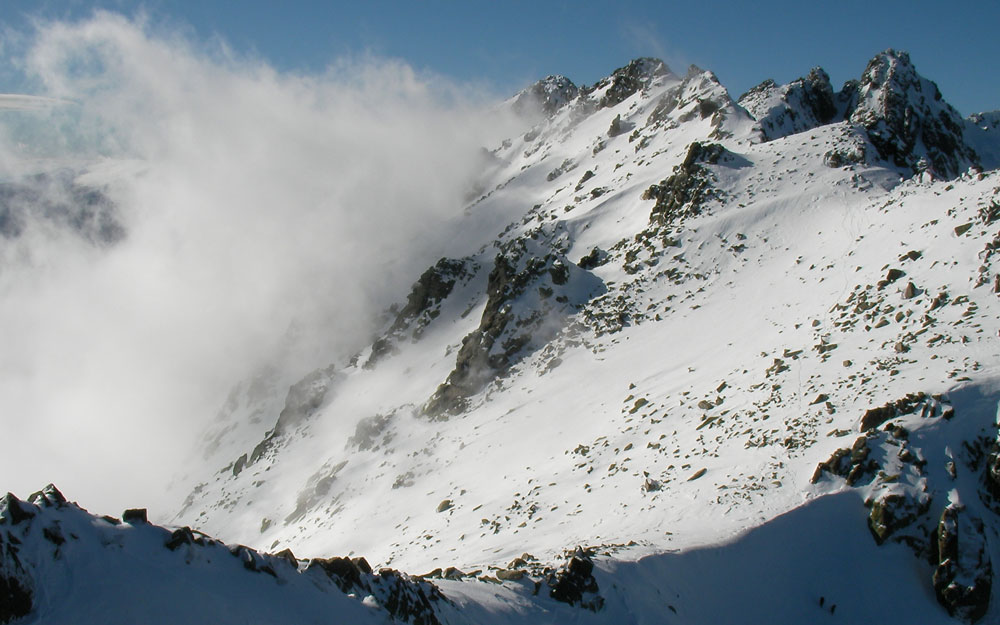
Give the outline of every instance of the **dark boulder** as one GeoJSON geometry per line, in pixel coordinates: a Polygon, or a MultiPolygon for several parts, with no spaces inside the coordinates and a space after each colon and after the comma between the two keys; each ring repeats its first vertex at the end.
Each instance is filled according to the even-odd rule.
{"type": "Polygon", "coordinates": [[[237,459],[233,465],[232,472],[234,477],[238,477],[238,476],[246,466],[248,462],[248,457],[246,453],[244,453],[237,459]]]}
{"type": "Polygon", "coordinates": [[[878,468],[878,463],[871,457],[871,450],[869,446],[872,436],[860,436],[855,442],[851,448],[842,448],[835,451],[828,460],[818,465],[811,479],[811,483],[817,483],[826,473],[844,478],[850,487],[860,482],[871,480],[878,468]]]}
{"type": "Polygon", "coordinates": [[[147,524],[148,522],[147,510],[144,508],[137,508],[135,509],[128,509],[123,512],[122,517],[123,522],[134,525],[141,524],[147,524]]]}
{"type": "Polygon", "coordinates": [[[883,289],[886,286],[894,282],[905,275],[904,271],[898,269],[892,268],[888,270],[886,277],[882,280],[878,282],[877,286],[879,290],[883,289]]]}
{"type": "Polygon", "coordinates": [[[898,531],[911,525],[918,517],[926,512],[930,503],[929,499],[920,500],[910,496],[906,493],[883,492],[880,496],[869,502],[870,508],[868,523],[869,528],[877,544],[882,544],[892,535],[898,531]]]}
{"type": "Polygon", "coordinates": [[[316,566],[320,568],[336,583],[339,588],[345,592],[349,592],[356,587],[362,587],[362,574],[363,572],[359,566],[349,558],[343,557],[330,557],[332,558],[321,559],[317,558],[310,561],[309,568],[316,566]]]}
{"type": "Polygon", "coordinates": [[[183,545],[187,545],[194,544],[195,540],[194,534],[190,527],[184,526],[173,531],[165,543],[165,547],[171,551],[175,551],[183,545]]]}
{"type": "Polygon", "coordinates": [[[283,560],[287,562],[292,566],[298,568],[298,561],[293,552],[288,548],[286,548],[272,555],[275,556],[273,557],[283,560]]]}
{"type": "Polygon", "coordinates": [[[635,126],[633,123],[627,121],[623,121],[620,114],[613,119],[606,135],[611,138],[627,133],[633,130],[635,126]]]}
{"type": "Polygon", "coordinates": [[[594,247],[590,252],[579,260],[577,266],[585,270],[591,270],[604,265],[609,261],[609,254],[604,250],[598,247],[594,247]]]}
{"type": "Polygon", "coordinates": [[[992,588],[992,565],[983,524],[980,519],[968,518],[963,508],[951,503],[943,511],[934,536],[936,545],[937,563],[933,577],[933,586],[938,600],[951,614],[970,622],[975,622],[983,617],[988,609],[992,588]]]}
{"type": "Polygon", "coordinates": [[[555,600],[572,605],[577,605],[596,612],[603,607],[603,598],[597,595],[599,588],[596,580],[593,575],[594,566],[589,554],[578,547],[564,567],[549,575],[547,582],[550,589],[549,595],[555,600]]]}

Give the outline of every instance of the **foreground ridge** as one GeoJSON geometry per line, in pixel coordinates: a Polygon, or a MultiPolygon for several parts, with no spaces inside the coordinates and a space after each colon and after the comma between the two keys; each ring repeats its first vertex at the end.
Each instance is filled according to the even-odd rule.
{"type": "Polygon", "coordinates": [[[430,579],[469,580],[488,585],[522,581],[535,584],[530,594],[537,597],[544,582],[550,602],[597,612],[603,606],[593,572],[592,552],[576,548],[563,568],[544,566],[526,553],[507,569],[463,573],[453,567],[414,577],[390,568],[373,569],[364,557],[298,558],[288,549],[269,555],[241,545],[227,545],[187,526],[171,530],[149,522],[146,509],[127,509],[120,518],[90,515],[50,484],[24,501],[9,493],[0,499],[0,623],[12,623],[29,616],[47,622],[105,622],[140,613],[144,622],[193,622],[208,618],[217,623],[270,622],[324,622],[381,623],[386,621],[426,625],[468,621],[457,615],[457,607],[430,579]],[[110,605],[92,599],[110,586],[120,598],[110,605]]]}
{"type": "MultiPolygon", "coordinates": [[[[929,492],[925,483],[912,482],[930,451],[910,444],[920,431],[897,425],[924,420],[945,428],[951,406],[928,396],[913,395],[890,407],[873,411],[897,419],[863,436],[868,453],[851,452],[851,466],[877,472],[880,482],[864,505],[871,507],[868,532],[864,527],[861,498],[848,490],[821,496],[724,544],[662,554],[637,544],[568,550],[561,566],[547,565],[526,552],[504,566],[464,572],[452,566],[415,577],[389,568],[374,570],[363,557],[298,559],[288,549],[269,555],[241,545],[227,545],[185,526],[170,530],[148,522],[145,509],[127,509],[121,518],[92,515],[66,499],[52,484],[23,502],[9,493],[0,501],[0,622],[99,623],[137,617],[148,623],[210,621],[217,623],[482,623],[641,622],[704,623],[771,618],[775,622],[803,622],[820,618],[825,613],[853,620],[859,616],[947,623],[949,612],[972,622],[988,613],[991,573],[990,563],[996,539],[994,512],[978,503],[962,504],[953,489],[928,542],[923,519],[933,519],[919,497],[929,492]],[[885,599],[885,583],[913,572],[914,550],[934,549],[934,586],[944,608],[936,608],[926,592],[905,584],[894,589],[892,602],[885,599]],[[901,461],[917,468],[899,494],[891,494],[885,471],[901,461]],[[886,527],[903,549],[884,546],[886,527]],[[902,441],[901,453],[888,455],[902,441]]],[[[833,459],[817,469],[817,481],[825,473],[839,474],[846,466],[833,459]]],[[[996,443],[986,464],[988,476],[996,473],[996,443]]],[[[847,478],[858,489],[858,478],[847,478]]],[[[962,488],[977,481],[963,480],[962,488]]]]}

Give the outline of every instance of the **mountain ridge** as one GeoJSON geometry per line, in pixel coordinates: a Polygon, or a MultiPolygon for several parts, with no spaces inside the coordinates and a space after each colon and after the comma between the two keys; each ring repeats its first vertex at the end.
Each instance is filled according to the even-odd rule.
{"type": "Polygon", "coordinates": [[[186,500],[172,521],[268,550],[357,555],[405,570],[441,569],[440,591],[474,621],[570,618],[540,587],[569,598],[581,623],[614,615],[624,621],[717,622],[736,613],[699,605],[694,597],[751,597],[718,585],[721,574],[699,560],[742,553],[738,570],[748,574],[764,560],[778,563],[787,593],[756,579],[748,588],[773,597],[788,623],[825,611],[856,619],[931,611],[931,621],[976,620],[994,614],[992,564],[1000,555],[996,504],[998,366],[1000,173],[989,156],[998,152],[989,114],[963,121],[901,51],[888,50],[872,59],[860,80],[835,93],[821,68],[785,86],[766,81],[735,101],[713,73],[693,67],[680,77],[656,59],[639,58],[588,88],[553,75],[517,94],[504,105],[526,116],[525,130],[494,147],[482,189],[455,224],[457,235],[441,260],[420,273],[365,349],[286,385],[271,371],[237,386],[199,451],[213,473],[179,476],[186,500]],[[843,579],[853,570],[848,557],[878,558],[898,578],[891,587],[907,600],[886,608],[869,588],[852,599],[843,579]],[[798,519],[820,524],[825,513],[849,525],[787,535],[798,519]],[[808,575],[810,554],[818,554],[842,576],[808,575]],[[702,583],[686,581],[670,567],[683,566],[704,576],[702,583]],[[447,567],[491,573],[448,580],[447,567]],[[782,539],[794,542],[799,551],[779,556],[782,539]]]}

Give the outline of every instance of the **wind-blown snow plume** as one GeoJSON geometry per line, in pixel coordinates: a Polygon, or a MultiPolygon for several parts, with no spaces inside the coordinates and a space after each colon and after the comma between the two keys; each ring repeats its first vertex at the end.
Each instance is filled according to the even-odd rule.
{"type": "Polygon", "coordinates": [[[0,245],[0,422],[6,443],[0,466],[8,488],[27,492],[48,481],[59,482],[93,505],[112,508],[138,498],[155,508],[156,493],[232,383],[261,363],[283,358],[294,369],[329,362],[368,341],[376,315],[394,293],[415,279],[413,268],[431,263],[472,182],[488,126],[481,119],[487,96],[436,77],[421,76],[402,62],[365,57],[336,61],[321,75],[282,74],[258,60],[239,58],[223,46],[210,47],[114,14],[100,13],[81,23],[41,23],[16,61],[47,100],[13,100],[47,105],[0,113],[0,176],[5,183],[0,219],[5,226],[0,245]],[[114,236],[93,236],[79,224],[104,219],[114,236]],[[67,206],[82,193],[94,204],[79,215],[67,206]]]}

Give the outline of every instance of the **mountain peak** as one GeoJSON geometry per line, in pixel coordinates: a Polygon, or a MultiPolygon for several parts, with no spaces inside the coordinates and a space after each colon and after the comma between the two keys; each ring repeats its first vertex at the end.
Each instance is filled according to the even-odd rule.
{"type": "Polygon", "coordinates": [[[660,59],[653,57],[638,57],[625,66],[614,71],[612,76],[626,75],[642,77],[651,79],[671,72],[666,63],[660,59]]]}
{"type": "Polygon", "coordinates": [[[627,65],[617,69],[609,76],[597,82],[589,91],[596,91],[607,88],[600,99],[600,108],[612,107],[620,103],[638,91],[647,87],[657,78],[668,75],[672,73],[666,63],[659,59],[651,57],[641,57],[633,60],[627,65]]]}
{"type": "Polygon", "coordinates": [[[969,144],[976,139],[966,135],[967,128],[981,125],[972,120],[968,124],[943,98],[937,85],[917,72],[908,53],[889,48],[870,60],[860,79],[847,81],[839,93],[833,93],[828,75],[821,67],[815,67],[806,76],[780,86],[773,80],[766,80],[739,97],[739,103],[756,121],[761,140],[767,142],[831,123],[845,121],[865,132],[879,158],[911,173],[927,171],[939,177],[954,178],[970,167],[981,167],[980,154],[969,144]]]}
{"type": "Polygon", "coordinates": [[[538,107],[547,115],[551,115],[567,103],[577,97],[580,90],[570,79],[562,75],[549,75],[523,90],[515,96],[514,109],[518,112],[523,112],[531,108],[538,107]]]}
{"type": "Polygon", "coordinates": [[[837,112],[833,93],[828,74],[820,67],[814,67],[805,77],[799,78],[786,85],[777,85],[773,79],[766,80],[739,97],[739,102],[757,121],[763,140],[768,141],[800,132],[828,123],[833,120],[837,112]]]}
{"type": "Polygon", "coordinates": [[[929,170],[944,177],[955,177],[970,165],[978,165],[978,156],[964,141],[963,120],[956,110],[945,101],[936,84],[918,74],[907,52],[890,48],[876,55],[868,64],[856,88],[856,103],[848,115],[851,122],[865,128],[873,144],[882,158],[915,171],[929,170]]]}
{"type": "Polygon", "coordinates": [[[991,111],[976,113],[969,116],[968,120],[981,129],[988,132],[1000,130],[1000,110],[995,111],[991,111]]]}

